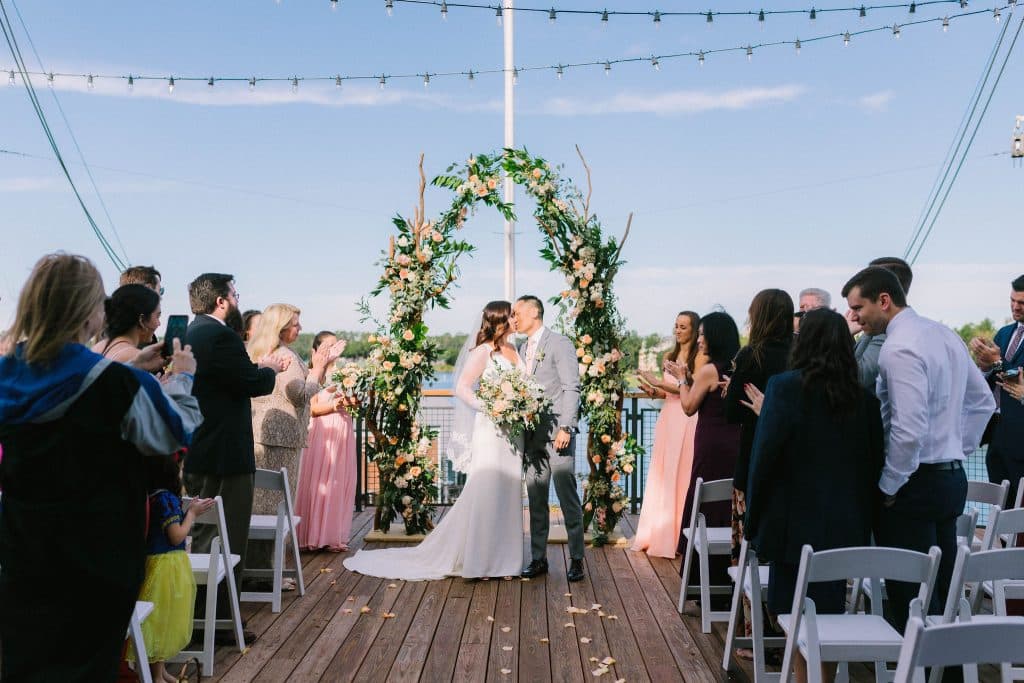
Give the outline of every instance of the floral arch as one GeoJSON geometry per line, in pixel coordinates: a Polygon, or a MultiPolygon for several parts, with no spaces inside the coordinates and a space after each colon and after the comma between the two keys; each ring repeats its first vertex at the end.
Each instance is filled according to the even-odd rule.
{"type": "MultiPolygon", "coordinates": [[[[424,533],[433,527],[429,501],[436,497],[438,473],[429,455],[435,432],[417,421],[423,381],[431,379],[438,349],[428,341],[423,315],[431,307],[449,307],[449,287],[458,279],[457,259],[474,249],[461,232],[470,209],[481,203],[495,208],[507,219],[513,218],[513,208],[499,197],[502,170],[538,202],[534,216],[545,238],[540,252],[551,267],[565,275],[566,287],[555,299],[565,331],[577,348],[581,386],[581,417],[588,425],[587,451],[589,471],[584,482],[584,521],[597,545],[606,542],[622,515],[628,499],[622,479],[633,472],[635,457],[643,450],[623,433],[621,415],[624,381],[619,345],[624,332],[612,286],[630,223],[621,239],[606,237],[596,216],[589,214],[589,167],[587,198],[545,161],[520,149],[506,149],[501,152],[471,157],[463,164],[454,164],[431,183],[454,191],[452,205],[434,221],[425,219],[423,156],[420,160],[419,202],[412,218],[394,217],[395,232],[381,261],[384,270],[371,296],[390,293],[389,317],[370,338],[371,352],[365,365],[350,363],[339,368],[333,379],[361,399],[368,436],[369,456],[378,468],[380,483],[374,528],[386,532],[397,517],[403,518],[407,535],[424,533]]],[[[369,319],[369,308],[365,300],[360,306],[369,319]]]]}

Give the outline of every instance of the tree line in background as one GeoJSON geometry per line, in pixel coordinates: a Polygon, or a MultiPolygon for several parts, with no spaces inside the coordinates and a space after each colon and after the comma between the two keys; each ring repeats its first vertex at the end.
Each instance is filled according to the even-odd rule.
{"type": "MultiPolygon", "coordinates": [[[[635,331],[629,331],[622,341],[623,367],[629,372],[634,372],[637,367],[638,353],[642,345],[652,348],[665,342],[666,337],[654,333],[643,335],[635,331]]],[[[439,348],[439,360],[436,370],[442,372],[453,369],[459,353],[466,339],[466,335],[443,334],[429,337],[439,348]]],[[[363,358],[368,355],[371,345],[368,341],[369,332],[338,331],[337,336],[348,341],[343,357],[352,359],[363,358]]],[[[966,343],[972,338],[978,336],[991,339],[1003,323],[998,324],[988,317],[981,321],[953,328],[966,343]]],[[[291,347],[305,359],[309,359],[314,333],[302,333],[291,347]]]]}

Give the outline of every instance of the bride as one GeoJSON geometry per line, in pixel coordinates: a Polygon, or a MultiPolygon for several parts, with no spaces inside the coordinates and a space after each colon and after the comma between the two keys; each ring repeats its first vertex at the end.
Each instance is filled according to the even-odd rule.
{"type": "Polygon", "coordinates": [[[493,301],[484,308],[480,328],[475,338],[467,341],[456,367],[455,377],[456,415],[448,453],[456,469],[468,473],[467,482],[456,502],[438,525],[417,547],[361,551],[344,561],[346,569],[375,577],[410,580],[436,580],[451,576],[470,578],[516,576],[521,572],[523,558],[522,442],[513,447],[505,433],[498,429],[481,410],[474,391],[482,375],[521,366],[521,361],[514,347],[509,344],[511,305],[505,301],[493,301]]]}

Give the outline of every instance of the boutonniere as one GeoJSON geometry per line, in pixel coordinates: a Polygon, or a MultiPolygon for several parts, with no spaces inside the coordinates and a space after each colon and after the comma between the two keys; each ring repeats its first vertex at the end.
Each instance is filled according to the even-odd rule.
{"type": "Polygon", "coordinates": [[[535,365],[536,365],[542,362],[546,356],[546,354],[544,351],[540,351],[535,355],[534,360],[535,365]]]}

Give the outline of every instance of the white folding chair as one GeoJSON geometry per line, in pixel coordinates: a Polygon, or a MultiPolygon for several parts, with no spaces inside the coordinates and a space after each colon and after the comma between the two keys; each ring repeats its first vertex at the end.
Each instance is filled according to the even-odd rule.
{"type": "MultiPolygon", "coordinates": [[[[958,621],[984,622],[1007,617],[1006,597],[1008,592],[1024,593],[1024,548],[1010,548],[973,553],[965,546],[959,546],[954,567],[949,594],[941,617],[925,617],[926,626],[954,623],[958,621]],[[993,615],[979,615],[973,612],[964,592],[969,586],[980,599],[979,585],[988,585],[991,592],[993,615]]],[[[1013,667],[1008,663],[1003,663],[1002,681],[1024,680],[1024,667],[1013,667]]],[[[937,683],[942,680],[942,667],[934,667],[928,680],[937,683]]],[[[1024,616],[1010,618],[1024,624],[1024,616]]],[[[1024,654],[1024,643],[1020,650],[1024,654]]]]}
{"type": "Polygon", "coordinates": [[[763,603],[769,579],[769,567],[760,565],[755,552],[744,539],[741,545],[738,565],[728,568],[728,573],[735,583],[728,627],[723,656],[723,669],[729,671],[735,648],[751,648],[754,655],[754,683],[778,681],[780,674],[776,672],[767,672],[765,664],[765,647],[782,648],[786,638],[773,636],[764,637],[763,603]],[[737,631],[743,612],[743,599],[744,595],[751,606],[751,637],[737,635],[737,631]],[[754,576],[758,577],[757,581],[751,580],[754,576]]]}
{"type": "Polygon", "coordinates": [[[215,632],[219,629],[233,629],[239,651],[244,651],[245,647],[240,611],[233,570],[240,562],[239,555],[231,554],[221,496],[216,496],[214,506],[196,518],[196,523],[214,524],[217,528],[217,535],[213,538],[209,553],[188,553],[197,585],[206,585],[206,601],[203,619],[194,619],[194,626],[203,628],[203,649],[199,651],[187,650],[181,652],[169,661],[186,661],[194,657],[202,663],[202,676],[212,676],[215,653],[215,632]],[[231,613],[231,619],[218,619],[216,615],[217,596],[221,582],[225,582],[231,613]]]}
{"type": "Polygon", "coordinates": [[[241,601],[246,602],[270,602],[274,613],[281,612],[281,598],[283,578],[295,578],[299,595],[304,595],[305,591],[301,560],[296,532],[296,528],[302,519],[295,515],[291,496],[287,468],[276,470],[256,469],[253,488],[280,492],[284,499],[279,503],[276,515],[251,515],[249,540],[274,541],[273,568],[245,568],[242,575],[247,578],[272,578],[272,591],[246,591],[241,593],[241,601]],[[284,546],[286,537],[290,537],[290,543],[295,569],[284,569],[284,546]]]}
{"type": "Polygon", "coordinates": [[[958,545],[966,545],[970,547],[976,542],[981,542],[976,539],[975,532],[977,528],[977,521],[979,514],[979,510],[973,507],[969,507],[957,518],[956,525],[956,533],[958,541],[958,545]]]}
{"type": "MultiPolygon", "coordinates": [[[[1002,511],[998,506],[992,506],[990,514],[990,518],[982,544],[982,551],[997,550],[1015,547],[1018,534],[1024,533],[1024,508],[1016,508],[1002,511]]],[[[970,603],[972,613],[976,615],[981,612],[983,597],[994,598],[993,583],[986,581],[972,588],[971,592],[970,603]]]]}
{"type": "MultiPolygon", "coordinates": [[[[967,505],[978,505],[997,506],[1005,510],[1010,485],[1008,480],[1004,480],[999,484],[981,481],[967,481],[967,505]]],[[[982,550],[981,541],[972,535],[970,543],[973,551],[982,550]]]]}
{"type": "Polygon", "coordinates": [[[799,651],[807,663],[808,679],[811,683],[821,683],[821,662],[874,662],[876,682],[890,681],[892,674],[885,662],[898,660],[903,637],[882,617],[882,601],[879,587],[881,578],[920,584],[915,612],[929,602],[939,564],[940,550],[935,546],[926,554],[901,549],[880,547],[861,547],[837,549],[816,553],[806,544],[802,550],[791,615],[778,615],[779,624],[787,636],[782,671],[782,683],[789,683],[795,656],[799,651]],[[870,614],[850,613],[831,615],[818,615],[814,601],[807,597],[808,583],[865,578],[872,578],[873,591],[870,614]]]}
{"type": "Polygon", "coordinates": [[[1019,508],[1024,507],[1024,477],[1022,477],[1018,485],[1017,491],[1014,503],[1014,508],[1019,508]]]}
{"type": "Polygon", "coordinates": [[[900,652],[895,678],[895,683],[924,683],[924,667],[939,667],[962,665],[965,683],[978,683],[977,663],[1002,663],[1020,656],[1021,645],[1024,641],[1024,622],[1003,618],[979,622],[965,622],[925,627],[921,618],[909,619],[906,638],[900,652]]]}
{"type": "Polygon", "coordinates": [[[702,632],[710,634],[712,621],[728,622],[731,612],[710,610],[711,594],[728,594],[732,592],[732,586],[711,586],[709,576],[709,559],[711,555],[730,555],[732,546],[732,531],[730,526],[720,527],[708,527],[704,516],[700,511],[701,506],[708,503],[732,501],[733,479],[724,479],[708,482],[698,477],[695,486],[695,492],[689,528],[682,530],[687,542],[677,611],[682,614],[686,600],[695,589],[700,596],[702,632]],[[697,557],[701,584],[697,587],[689,586],[689,576],[694,553],[697,557]]]}
{"type": "Polygon", "coordinates": [[[135,659],[134,670],[143,683],[153,683],[148,656],[141,625],[154,609],[154,603],[143,601],[136,601],[127,631],[126,638],[130,640],[135,652],[135,659]]]}

